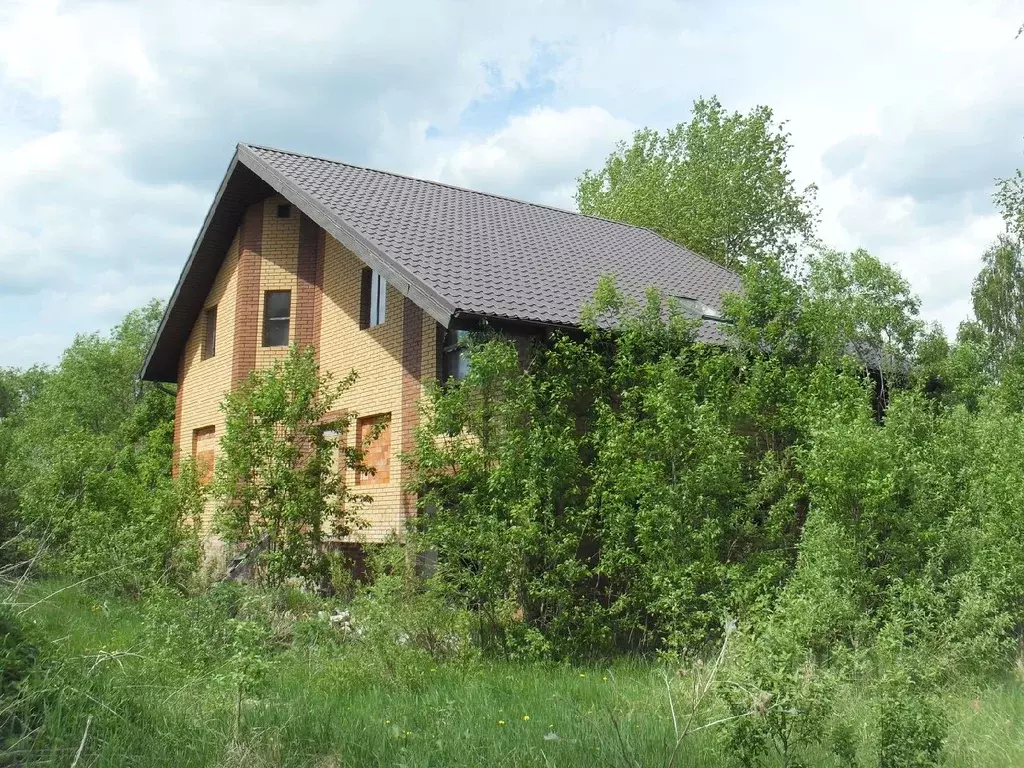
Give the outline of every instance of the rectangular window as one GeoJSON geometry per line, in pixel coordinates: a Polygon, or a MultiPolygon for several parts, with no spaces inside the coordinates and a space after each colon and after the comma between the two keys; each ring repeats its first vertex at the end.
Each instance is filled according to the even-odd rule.
{"type": "Polygon", "coordinates": [[[196,465],[199,484],[206,485],[213,479],[215,464],[216,434],[214,425],[193,430],[193,450],[192,455],[196,465]]]}
{"type": "Polygon", "coordinates": [[[204,310],[204,335],[201,356],[203,360],[214,357],[216,353],[217,308],[218,307],[214,306],[204,310]]]}
{"type": "Polygon", "coordinates": [[[386,304],[387,286],[385,278],[378,272],[367,267],[362,270],[360,306],[360,327],[364,329],[378,326],[385,322],[386,314],[386,304]]]}
{"type": "Polygon", "coordinates": [[[387,287],[385,279],[378,273],[374,270],[371,281],[370,318],[369,323],[371,328],[384,323],[386,312],[386,291],[387,287]]]}
{"type": "Polygon", "coordinates": [[[389,483],[390,477],[390,413],[357,418],[356,437],[359,446],[364,452],[364,465],[373,469],[373,473],[358,473],[356,480],[357,485],[377,485],[389,483]]]}
{"type": "Polygon", "coordinates": [[[463,379],[468,375],[469,367],[469,355],[467,347],[470,331],[466,330],[449,330],[446,339],[443,351],[442,376],[442,382],[452,379],[457,380],[463,379]]]}
{"type": "Polygon", "coordinates": [[[291,291],[266,291],[265,296],[263,334],[263,347],[269,347],[289,346],[291,291]]]}

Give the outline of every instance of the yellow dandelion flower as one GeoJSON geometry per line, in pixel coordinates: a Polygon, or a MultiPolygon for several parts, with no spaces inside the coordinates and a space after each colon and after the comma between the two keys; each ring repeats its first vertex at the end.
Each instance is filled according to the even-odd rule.
{"type": "Polygon", "coordinates": [[[529,715],[524,715],[522,718],[522,720],[528,722],[530,719],[529,715]]]}
{"type": "Polygon", "coordinates": [[[586,674],[584,673],[579,673],[579,677],[581,678],[585,678],[586,676],[586,674]]]}
{"type": "Polygon", "coordinates": [[[505,726],[505,724],[506,724],[504,720],[499,720],[498,722],[498,726],[505,726]]]}

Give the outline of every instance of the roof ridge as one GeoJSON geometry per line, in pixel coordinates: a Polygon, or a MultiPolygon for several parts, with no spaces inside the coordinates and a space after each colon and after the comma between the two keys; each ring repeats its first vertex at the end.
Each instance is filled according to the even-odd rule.
{"type": "Polygon", "coordinates": [[[250,143],[240,142],[243,146],[253,149],[258,149],[345,166],[352,168],[384,174],[398,178],[430,184],[462,192],[480,195],[496,199],[527,205],[560,213],[592,219],[628,228],[647,232],[716,267],[730,272],[734,271],[689,248],[666,237],[648,227],[601,216],[579,212],[509,196],[472,189],[448,183],[370,167],[310,154],[250,143]]]}
{"type": "Polygon", "coordinates": [[[459,191],[545,209],[574,216],[580,216],[597,219],[608,222],[636,228],[643,228],[623,222],[573,211],[555,206],[469,188],[445,182],[413,176],[393,171],[365,166],[325,157],[260,145],[250,144],[244,144],[253,149],[259,149],[346,166],[352,168],[379,173],[403,179],[429,184],[459,191]]]}

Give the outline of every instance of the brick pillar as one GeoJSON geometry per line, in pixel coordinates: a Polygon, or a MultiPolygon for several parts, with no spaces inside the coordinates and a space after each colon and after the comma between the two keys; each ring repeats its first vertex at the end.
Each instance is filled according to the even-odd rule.
{"type": "Polygon", "coordinates": [[[313,344],[315,357],[319,361],[320,332],[322,313],[323,277],[324,231],[304,214],[300,214],[300,226],[297,268],[297,290],[295,316],[295,340],[300,349],[313,344]]]}
{"type": "MultiPolygon", "coordinates": [[[[402,365],[402,387],[401,396],[402,418],[401,450],[403,454],[411,452],[415,446],[415,431],[419,424],[419,401],[421,392],[423,313],[419,306],[406,297],[403,306],[402,347],[401,359],[402,365]]],[[[416,495],[411,493],[402,493],[402,508],[407,519],[416,513],[416,495]]]]}
{"type": "Polygon", "coordinates": [[[260,202],[249,207],[244,216],[241,228],[237,274],[237,282],[231,382],[234,388],[244,381],[255,367],[257,342],[259,331],[260,278],[264,203],[260,202]]]}

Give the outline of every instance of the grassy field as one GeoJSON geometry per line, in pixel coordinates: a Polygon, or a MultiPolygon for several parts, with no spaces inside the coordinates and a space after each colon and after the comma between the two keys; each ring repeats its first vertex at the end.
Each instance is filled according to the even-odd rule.
{"type": "MultiPolygon", "coordinates": [[[[47,654],[70,660],[74,673],[63,675],[60,690],[48,691],[36,731],[10,751],[7,760],[27,764],[71,765],[82,744],[79,766],[663,766],[671,762],[675,739],[664,666],[639,662],[600,667],[505,663],[410,664],[393,667],[355,644],[283,649],[264,662],[260,682],[239,696],[238,680],[223,668],[180,664],[144,651],[139,603],[97,598],[78,587],[52,596],[28,610],[47,654]]],[[[949,692],[949,765],[1016,766],[1024,764],[1024,692],[1016,682],[983,690],[949,692]]],[[[687,737],[673,760],[676,766],[731,765],[715,726],[687,737]]],[[[675,707],[681,719],[687,710],[685,682],[669,677],[675,707]]],[[[36,584],[18,598],[24,608],[54,591],[53,584],[36,584]]],[[[863,766],[876,764],[870,750],[871,735],[864,725],[859,730],[863,766]]],[[[841,704],[855,721],[867,722],[854,691],[841,704]]],[[[835,759],[821,755],[819,765],[838,765],[835,759]]]]}

